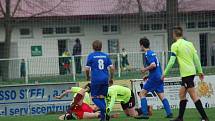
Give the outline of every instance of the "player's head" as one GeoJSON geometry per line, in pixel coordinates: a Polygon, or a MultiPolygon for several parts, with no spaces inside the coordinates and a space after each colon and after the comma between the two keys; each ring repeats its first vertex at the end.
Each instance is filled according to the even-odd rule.
{"type": "Polygon", "coordinates": [[[87,89],[87,91],[89,94],[91,90],[91,86],[90,83],[88,83],[83,87],[86,91],[87,89]]]}
{"type": "Polygon", "coordinates": [[[144,37],[140,39],[139,43],[141,47],[141,48],[144,52],[145,50],[146,49],[150,48],[150,42],[148,38],[144,37]]]}
{"type": "Polygon", "coordinates": [[[113,79],[109,80],[109,86],[112,86],[113,84],[113,80],[111,80],[113,79]]]}
{"type": "Polygon", "coordinates": [[[182,27],[178,26],[175,26],[173,29],[173,39],[176,40],[179,38],[183,37],[183,31],[182,27]]]}
{"type": "Polygon", "coordinates": [[[78,43],[80,43],[80,39],[78,38],[76,38],[75,42],[78,43]]]}
{"type": "Polygon", "coordinates": [[[98,40],[95,40],[92,45],[94,51],[101,51],[102,49],[102,42],[98,40]]]}

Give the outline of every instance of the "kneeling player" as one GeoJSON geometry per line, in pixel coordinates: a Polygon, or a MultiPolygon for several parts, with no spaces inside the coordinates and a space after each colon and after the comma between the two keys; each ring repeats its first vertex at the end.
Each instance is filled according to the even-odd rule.
{"type": "MultiPolygon", "coordinates": [[[[121,102],[121,105],[124,112],[127,116],[135,117],[142,114],[142,111],[138,110],[140,109],[135,109],[135,99],[134,94],[129,88],[118,85],[113,85],[113,81],[112,80],[110,81],[109,82],[110,87],[108,89],[108,94],[106,98],[107,106],[107,113],[110,113],[111,112],[114,105],[115,101],[121,102]]],[[[152,107],[150,106],[148,108],[151,116],[152,113],[152,107]]]]}

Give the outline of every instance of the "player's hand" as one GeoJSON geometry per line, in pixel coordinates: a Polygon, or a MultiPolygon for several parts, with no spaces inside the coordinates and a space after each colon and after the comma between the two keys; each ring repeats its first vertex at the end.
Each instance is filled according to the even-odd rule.
{"type": "Polygon", "coordinates": [[[60,96],[56,96],[53,98],[60,99],[62,98],[60,96]]]}
{"type": "Polygon", "coordinates": [[[163,81],[164,81],[165,76],[163,74],[161,77],[162,82],[163,81]]]}
{"type": "Polygon", "coordinates": [[[199,74],[199,78],[202,82],[204,79],[204,74],[202,73],[199,74]]]}
{"type": "Polygon", "coordinates": [[[144,76],[143,79],[143,81],[147,81],[148,80],[148,76],[144,76]]]}
{"type": "Polygon", "coordinates": [[[144,73],[148,70],[146,68],[142,67],[141,70],[142,73],[144,73]]]}

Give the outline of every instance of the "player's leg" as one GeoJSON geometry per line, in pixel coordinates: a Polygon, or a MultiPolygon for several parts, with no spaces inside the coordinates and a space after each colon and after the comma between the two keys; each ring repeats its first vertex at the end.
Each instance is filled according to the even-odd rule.
{"type": "Polygon", "coordinates": [[[142,119],[148,119],[149,118],[148,113],[148,107],[147,109],[148,105],[146,97],[147,93],[151,91],[152,89],[153,91],[153,86],[151,85],[153,85],[149,79],[144,86],[143,89],[139,94],[141,102],[141,108],[143,115],[142,115],[135,118],[142,119]]]}
{"type": "Polygon", "coordinates": [[[166,118],[172,118],[173,116],[169,103],[167,99],[165,98],[164,93],[164,87],[163,83],[157,87],[156,92],[159,98],[163,104],[164,108],[166,112],[166,118]]]}
{"type": "Polygon", "coordinates": [[[166,118],[172,118],[173,116],[173,114],[168,101],[164,96],[164,93],[157,93],[157,94],[163,105],[166,112],[166,118]]]}
{"type": "Polygon", "coordinates": [[[181,87],[179,91],[180,104],[179,105],[179,113],[177,118],[171,121],[183,121],[183,118],[187,103],[186,95],[187,91],[185,87],[186,87],[185,81],[184,80],[186,79],[182,78],[182,82],[181,87]]]}
{"type": "Polygon", "coordinates": [[[105,117],[106,111],[106,105],[104,97],[107,95],[108,89],[108,85],[92,85],[91,83],[91,90],[92,88],[91,92],[92,98],[93,96],[92,100],[100,110],[101,112],[101,119],[102,121],[105,120],[107,119],[105,119],[106,115],[105,117]]]}
{"type": "Polygon", "coordinates": [[[208,119],[208,118],[205,112],[200,99],[197,94],[194,87],[194,76],[190,76],[186,81],[187,88],[187,92],[188,92],[196,107],[198,111],[202,117],[202,119],[206,120],[207,121],[208,119]]]}
{"type": "Polygon", "coordinates": [[[133,91],[131,91],[131,95],[128,103],[125,104],[121,103],[121,105],[124,111],[127,116],[135,117],[138,116],[138,113],[135,109],[135,97],[133,91]]]}

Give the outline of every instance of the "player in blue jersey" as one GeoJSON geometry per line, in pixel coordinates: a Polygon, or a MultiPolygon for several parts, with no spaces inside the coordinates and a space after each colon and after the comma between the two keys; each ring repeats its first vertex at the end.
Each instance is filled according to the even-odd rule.
{"type": "Polygon", "coordinates": [[[101,121],[105,121],[106,119],[105,112],[106,114],[106,106],[105,99],[103,99],[107,96],[108,90],[109,79],[110,80],[112,80],[114,72],[114,68],[112,64],[111,60],[108,55],[102,52],[101,53],[102,47],[102,42],[98,40],[95,40],[92,45],[94,52],[88,55],[86,66],[86,74],[87,80],[91,80],[91,94],[92,100],[99,108],[101,112],[101,121]],[[110,71],[110,76],[109,74],[110,71]]]}
{"type": "Polygon", "coordinates": [[[149,71],[148,79],[145,84],[142,91],[140,92],[141,104],[143,115],[137,117],[135,118],[142,119],[146,119],[150,118],[148,116],[147,103],[146,96],[148,92],[152,92],[155,91],[162,102],[165,110],[166,112],[166,117],[168,118],[172,118],[173,116],[168,100],[164,97],[164,84],[163,80],[161,80],[162,75],[162,71],[158,58],[156,57],[156,53],[151,50],[150,49],[150,44],[149,40],[145,37],[143,38],[141,38],[139,42],[141,47],[145,53],[145,58],[144,56],[145,61],[145,65],[144,66],[141,70],[142,73],[149,71]]]}

